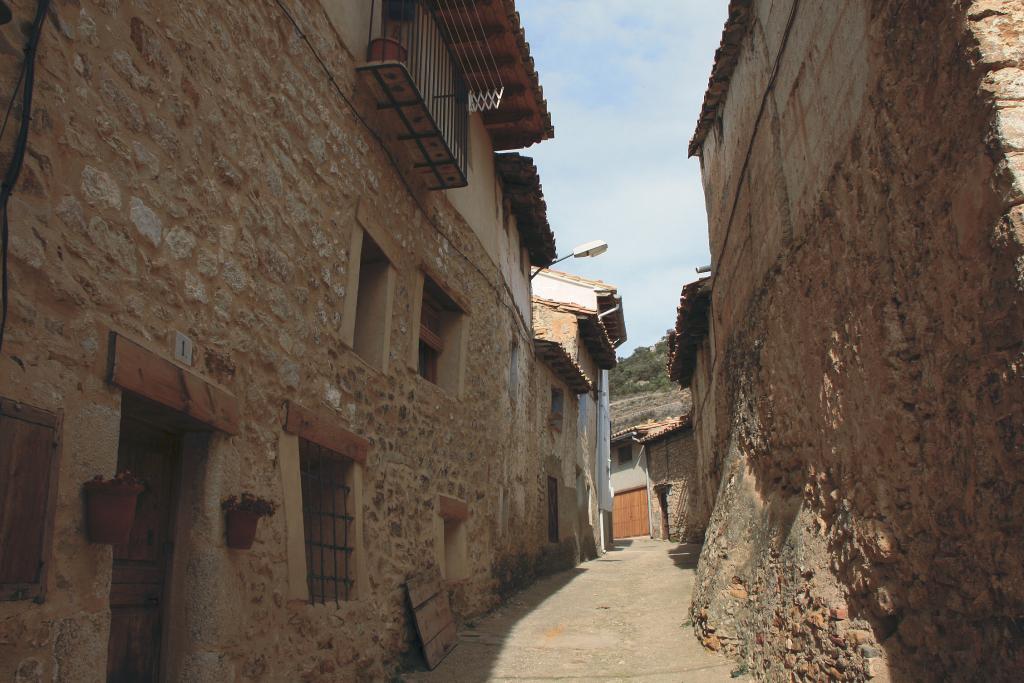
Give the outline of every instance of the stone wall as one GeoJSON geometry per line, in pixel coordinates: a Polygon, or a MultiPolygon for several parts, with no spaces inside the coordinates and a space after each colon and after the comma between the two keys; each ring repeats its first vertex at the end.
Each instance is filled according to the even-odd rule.
{"type": "Polygon", "coordinates": [[[648,474],[655,493],[652,502],[654,511],[652,535],[656,538],[661,538],[661,512],[658,491],[661,486],[668,486],[667,502],[668,518],[668,539],[677,542],[702,542],[707,520],[704,516],[697,489],[696,477],[697,446],[693,432],[689,429],[684,429],[645,444],[648,466],[648,474]]]}
{"type": "MultiPolygon", "coordinates": [[[[11,309],[0,366],[0,394],[62,415],[62,451],[52,557],[45,603],[0,602],[0,675],[18,680],[101,681],[105,668],[112,550],[85,541],[80,484],[96,474],[113,475],[117,458],[122,393],[107,382],[107,332],[114,330],[169,358],[174,329],[196,340],[194,372],[238,397],[242,423],[238,435],[214,434],[182,481],[190,496],[187,533],[176,549],[172,583],[184,593],[169,628],[175,676],[192,681],[380,679],[401,652],[415,645],[402,582],[432,565],[437,494],[468,501],[468,578],[450,587],[458,615],[474,615],[495,605],[502,582],[531,574],[546,543],[545,459],[553,454],[533,399],[546,395],[548,379],[532,361],[519,363],[518,392],[508,398],[510,337],[529,350],[533,339],[477,238],[441,193],[426,193],[412,177],[410,195],[374,135],[392,138],[354,71],[353,59],[314,0],[286,2],[342,90],[375,130],[360,123],[276,4],[233,1],[179,5],[149,1],[84,0],[53,3],[40,47],[29,154],[11,208],[11,309]],[[318,607],[288,599],[287,533],[283,514],[264,521],[251,552],[229,552],[224,546],[220,498],[246,489],[281,503],[284,496],[278,447],[286,400],[324,412],[372,443],[364,474],[364,552],[369,580],[357,601],[318,607]],[[388,373],[378,371],[348,348],[340,335],[352,230],[360,229],[357,213],[387,230],[399,247],[388,373]],[[460,397],[424,380],[409,366],[418,276],[424,264],[464,297],[469,305],[465,387],[460,397]]],[[[17,59],[4,56],[2,82],[13,82],[17,59]]],[[[13,3],[20,17],[32,3],[13,3]]]]}
{"type": "Polygon", "coordinates": [[[734,1],[722,56],[738,54],[734,68],[711,91],[726,93],[700,147],[713,255],[712,332],[694,381],[695,422],[703,467],[720,470],[708,538],[701,555],[692,613],[698,634],[709,647],[735,654],[760,678],[771,680],[1018,680],[1024,661],[1024,550],[1020,543],[1024,510],[1024,385],[1021,381],[1024,195],[1024,6],[1013,0],[938,3],[734,1]]]}

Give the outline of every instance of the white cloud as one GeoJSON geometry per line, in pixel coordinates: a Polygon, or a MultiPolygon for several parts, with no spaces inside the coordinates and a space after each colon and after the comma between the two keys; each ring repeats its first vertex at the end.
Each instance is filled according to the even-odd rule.
{"type": "Polygon", "coordinates": [[[619,352],[628,354],[636,345],[651,345],[673,325],[681,286],[697,277],[693,268],[709,262],[705,208],[698,163],[686,157],[688,140],[693,131],[726,15],[727,0],[647,0],[518,0],[519,8],[556,129],[556,138],[524,151],[538,161],[551,223],[562,254],[581,242],[598,238],[608,240],[611,249],[599,258],[565,262],[559,267],[617,284],[623,297],[630,341],[619,352]]]}

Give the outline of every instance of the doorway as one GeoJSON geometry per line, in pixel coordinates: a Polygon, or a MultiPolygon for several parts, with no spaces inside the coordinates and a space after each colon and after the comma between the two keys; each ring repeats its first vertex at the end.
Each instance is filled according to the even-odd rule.
{"type": "Polygon", "coordinates": [[[549,476],[547,479],[547,489],[548,495],[547,499],[548,505],[548,541],[551,543],[559,543],[558,498],[558,479],[549,476]]]}
{"type": "Polygon", "coordinates": [[[613,502],[613,539],[629,538],[649,535],[649,514],[647,489],[644,487],[615,494],[613,502]]]}
{"type": "Polygon", "coordinates": [[[669,518],[668,509],[668,488],[664,486],[657,489],[657,493],[660,506],[661,520],[661,540],[670,540],[669,518]]]}
{"type": "Polygon", "coordinates": [[[118,473],[127,470],[145,482],[145,488],[138,498],[136,513],[128,544],[114,546],[110,598],[111,621],[108,645],[107,683],[152,682],[160,680],[162,646],[167,628],[166,599],[169,573],[173,551],[174,528],[181,454],[180,435],[130,411],[130,399],[126,396],[123,406],[117,468],[118,473]]]}

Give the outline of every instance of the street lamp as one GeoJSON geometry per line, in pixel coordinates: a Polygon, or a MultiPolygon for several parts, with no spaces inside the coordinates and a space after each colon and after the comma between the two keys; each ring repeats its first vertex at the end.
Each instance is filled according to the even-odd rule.
{"type": "MultiPolygon", "coordinates": [[[[579,245],[569,254],[552,262],[548,267],[552,266],[571,257],[576,258],[595,257],[605,252],[608,248],[608,244],[602,240],[596,240],[579,245]]],[[[543,269],[539,268],[530,277],[531,281],[543,269]]]]}

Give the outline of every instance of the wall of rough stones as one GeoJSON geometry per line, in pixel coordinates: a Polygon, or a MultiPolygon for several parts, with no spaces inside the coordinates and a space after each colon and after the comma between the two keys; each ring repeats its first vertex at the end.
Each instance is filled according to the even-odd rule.
{"type": "Polygon", "coordinates": [[[1021,376],[1024,329],[1024,6],[1014,0],[925,3],[754,2],[733,1],[742,28],[725,37],[741,47],[725,100],[701,150],[713,258],[712,335],[693,389],[703,461],[721,467],[720,486],[701,558],[692,613],[697,632],[708,647],[732,653],[765,680],[1018,680],[1024,661],[1024,549],[1020,542],[1024,513],[1024,386],[1021,376]]]}
{"type": "MultiPolygon", "coordinates": [[[[660,485],[670,486],[667,496],[668,522],[668,540],[679,542],[702,542],[707,522],[699,499],[696,480],[697,446],[693,432],[689,429],[685,429],[646,444],[645,443],[650,481],[656,493],[660,485]]],[[[655,538],[661,538],[661,511],[657,492],[651,501],[654,509],[652,532],[655,538]]]]}
{"type": "MultiPolygon", "coordinates": [[[[196,341],[194,372],[238,396],[242,417],[238,436],[212,435],[205,457],[186,471],[193,502],[188,543],[176,551],[175,584],[187,588],[171,625],[179,655],[171,668],[184,681],[382,679],[398,655],[414,644],[402,583],[435,557],[433,526],[438,493],[468,501],[469,578],[450,587],[457,614],[474,615],[495,604],[503,581],[533,572],[547,539],[542,457],[551,457],[533,397],[546,395],[547,379],[534,362],[519,363],[519,393],[506,403],[493,398],[508,395],[509,337],[528,350],[532,341],[478,240],[441,194],[413,187],[436,229],[412,200],[371,133],[360,125],[274,2],[160,3],[149,0],[60,0],[53,3],[40,47],[29,154],[11,208],[11,309],[0,367],[0,395],[63,414],[62,451],[51,570],[45,603],[0,602],[0,676],[20,680],[101,681],[105,665],[111,550],[85,540],[80,484],[96,474],[114,474],[122,396],[106,379],[106,336],[111,329],[169,357],[174,329],[196,341]],[[254,549],[240,554],[224,548],[220,498],[244,490],[282,501],[278,448],[286,400],[336,415],[339,423],[372,443],[364,475],[364,534],[369,583],[359,600],[336,607],[288,601],[286,539],[283,514],[262,522],[254,549]],[[388,373],[380,373],[347,348],[340,337],[350,239],[359,205],[400,244],[388,373]],[[408,368],[416,276],[424,262],[470,302],[465,391],[454,397],[408,368]]],[[[390,135],[355,75],[353,59],[314,0],[293,0],[288,4],[343,91],[386,137],[390,135]]],[[[11,83],[17,59],[4,56],[2,80],[11,83]]],[[[32,2],[13,2],[18,17],[30,12],[32,2]]]]}

